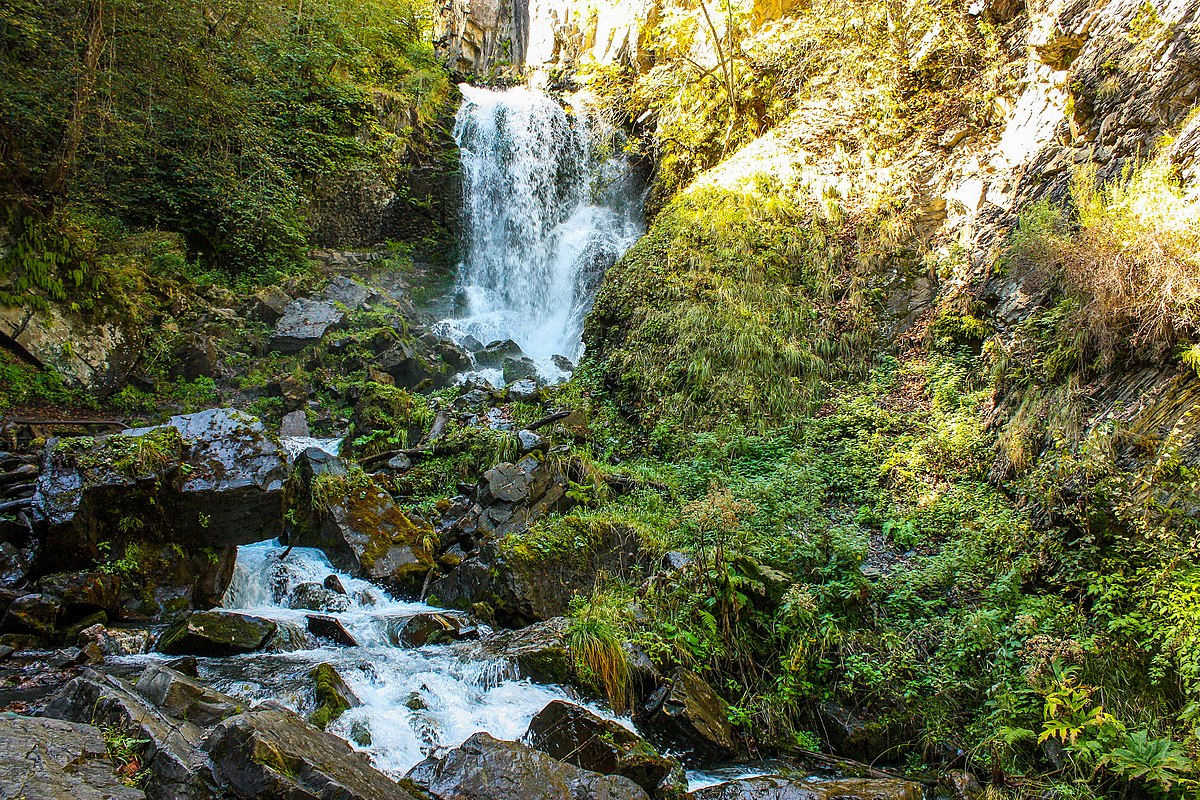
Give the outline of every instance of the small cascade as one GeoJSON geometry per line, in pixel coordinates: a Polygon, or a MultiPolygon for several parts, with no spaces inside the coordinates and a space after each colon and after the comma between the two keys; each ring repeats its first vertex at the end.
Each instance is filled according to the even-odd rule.
{"type": "Polygon", "coordinates": [[[456,746],[476,732],[485,731],[499,738],[519,739],[535,714],[554,699],[570,699],[563,687],[539,685],[517,678],[510,664],[502,659],[481,659],[470,643],[409,648],[397,645],[395,631],[417,613],[445,611],[428,605],[395,600],[379,587],[334,569],[321,550],[295,547],[289,551],[272,541],[239,548],[234,575],[221,604],[227,609],[272,619],[289,632],[291,651],[252,654],[223,659],[200,659],[200,671],[206,682],[249,703],[272,699],[305,715],[312,711],[313,693],[308,671],[321,662],[332,664],[363,704],[344,713],[328,729],[370,755],[376,767],[399,778],[433,749],[456,746]],[[311,636],[305,629],[306,616],[314,612],[335,618],[360,642],[360,647],[338,647],[311,636]],[[319,612],[291,607],[299,601],[310,603],[317,586],[322,587],[334,575],[346,594],[326,592],[327,606],[319,612]]]}
{"type": "MultiPolygon", "coordinates": [[[[574,362],[581,355],[581,323],[603,274],[642,232],[642,189],[631,163],[619,151],[617,134],[581,101],[569,112],[552,96],[523,87],[499,92],[462,85],[464,100],[458,113],[454,132],[461,151],[465,228],[459,290],[466,306],[464,315],[441,322],[441,331],[462,343],[512,339],[534,360],[541,376],[552,380],[565,374],[556,354],[574,362]]],[[[501,382],[499,369],[481,370],[481,376],[496,384],[501,382]]]]}

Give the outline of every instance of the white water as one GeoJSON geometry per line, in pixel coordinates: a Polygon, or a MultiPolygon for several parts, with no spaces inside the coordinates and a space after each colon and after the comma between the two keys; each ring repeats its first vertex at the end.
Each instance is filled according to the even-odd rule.
{"type": "MultiPolygon", "coordinates": [[[[555,379],[564,374],[550,359],[558,353],[575,362],[581,354],[581,325],[601,276],[642,232],[641,192],[628,159],[616,154],[617,137],[581,101],[571,114],[551,96],[525,87],[498,92],[462,85],[464,101],[458,113],[454,133],[462,158],[465,236],[459,290],[467,305],[463,316],[442,321],[442,331],[461,343],[469,335],[483,343],[512,338],[537,365],[544,378],[555,379]]],[[[482,377],[497,383],[499,370],[483,370],[482,377]]]]}
{"type": "Polygon", "coordinates": [[[454,747],[476,732],[486,731],[500,739],[517,739],[524,733],[532,717],[553,699],[572,699],[563,687],[538,685],[518,678],[504,660],[481,660],[464,644],[404,648],[393,645],[389,631],[405,618],[424,611],[441,611],[428,605],[394,600],[378,587],[335,570],[319,550],[296,547],[282,560],[283,548],[272,542],[239,548],[234,577],[222,603],[225,608],[269,618],[295,631],[291,642],[302,649],[284,653],[262,653],[223,659],[200,659],[201,676],[216,688],[251,703],[271,699],[306,715],[313,710],[312,684],[307,674],[314,664],[331,663],[364,704],[343,714],[329,729],[369,755],[378,768],[399,778],[435,748],[454,747]],[[303,583],[321,583],[329,574],[337,575],[347,592],[348,606],[344,611],[318,612],[339,619],[362,647],[331,647],[315,639],[304,630],[305,616],[315,612],[288,608],[297,586],[303,583]],[[370,731],[370,745],[355,744],[353,731],[370,731]]]}

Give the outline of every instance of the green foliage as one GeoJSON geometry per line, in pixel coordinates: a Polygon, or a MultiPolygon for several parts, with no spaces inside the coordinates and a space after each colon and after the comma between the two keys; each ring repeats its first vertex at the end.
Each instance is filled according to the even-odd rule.
{"type": "Polygon", "coordinates": [[[620,621],[621,609],[614,604],[576,599],[570,610],[570,623],[567,636],[567,644],[574,663],[577,677],[581,684],[596,691],[606,698],[615,712],[624,713],[629,709],[632,701],[632,678],[628,655],[623,646],[624,638],[620,621]]]}
{"type": "MultiPolygon", "coordinates": [[[[323,0],[287,7],[256,4],[111,0],[101,3],[17,1],[0,14],[0,117],[6,149],[0,189],[5,202],[29,208],[56,207],[66,201],[100,209],[134,225],[165,228],[183,233],[193,255],[228,272],[266,276],[295,262],[307,243],[310,209],[348,180],[368,176],[390,185],[403,168],[402,158],[445,113],[452,91],[427,39],[430,9],[407,0],[323,0]]],[[[16,280],[43,283],[52,294],[57,290],[46,269],[64,267],[31,257],[26,246],[18,255],[16,280]]],[[[81,266],[71,261],[58,280],[74,279],[81,266]]]]}
{"type": "Polygon", "coordinates": [[[130,731],[115,723],[109,723],[100,726],[102,738],[115,773],[123,784],[132,787],[142,787],[151,775],[150,769],[143,766],[142,753],[150,740],[136,738],[130,731]]]}

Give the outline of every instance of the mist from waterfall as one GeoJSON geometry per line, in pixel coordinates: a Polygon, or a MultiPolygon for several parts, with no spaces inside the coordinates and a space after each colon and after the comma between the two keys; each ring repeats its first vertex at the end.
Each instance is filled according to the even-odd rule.
{"type": "MultiPolygon", "coordinates": [[[[621,153],[619,135],[583,102],[576,102],[570,112],[552,96],[523,87],[498,92],[462,85],[464,100],[457,115],[454,136],[461,150],[464,235],[459,291],[461,316],[443,322],[446,332],[461,343],[472,337],[481,344],[512,338],[549,379],[563,373],[551,360],[555,354],[576,361],[582,352],[582,322],[603,274],[643,231],[642,186],[630,160],[621,153]]],[[[495,383],[499,376],[484,374],[495,383]]]]}

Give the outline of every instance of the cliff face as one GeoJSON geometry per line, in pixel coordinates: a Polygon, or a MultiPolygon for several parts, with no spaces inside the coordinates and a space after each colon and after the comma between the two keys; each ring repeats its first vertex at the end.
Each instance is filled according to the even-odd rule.
{"type": "Polygon", "coordinates": [[[585,61],[602,64],[637,64],[639,48],[639,36],[646,25],[653,26],[658,4],[656,0],[622,0],[598,4],[573,0],[441,0],[434,32],[436,50],[452,71],[461,78],[479,80],[516,79],[530,72],[571,70],[585,61]]]}

